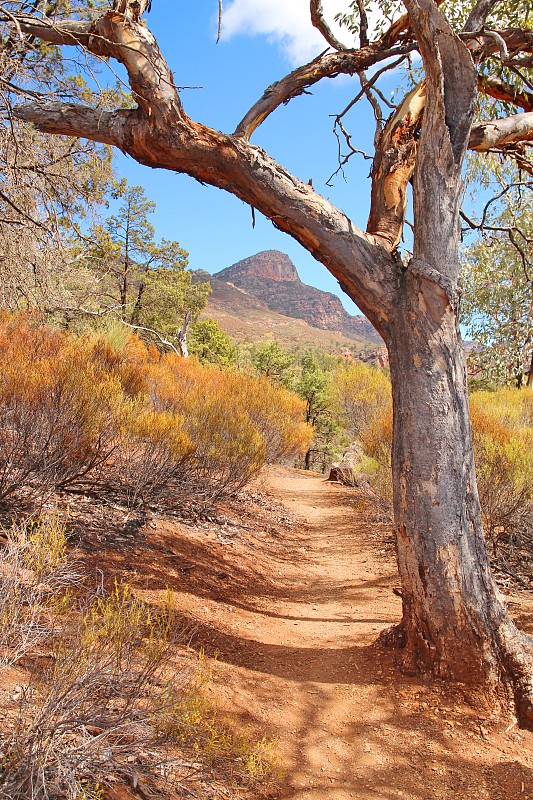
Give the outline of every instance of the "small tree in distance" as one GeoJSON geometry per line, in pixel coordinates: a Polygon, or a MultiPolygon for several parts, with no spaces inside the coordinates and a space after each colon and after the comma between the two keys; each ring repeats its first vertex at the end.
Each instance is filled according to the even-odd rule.
{"type": "Polygon", "coordinates": [[[91,302],[95,313],[112,313],[125,323],[154,339],[156,343],[164,343],[179,350],[182,355],[188,355],[187,332],[190,322],[194,322],[207,303],[210,287],[208,283],[193,283],[191,273],[187,271],[188,253],[175,241],[162,240],[159,244],[154,240],[155,230],[148,217],[155,209],[155,203],[147,199],[141,186],[130,187],[123,179],[115,187],[113,195],[120,203],[117,213],[108,217],[103,225],[93,229],[94,244],[84,259],[88,270],[95,280],[89,283],[92,293],[91,302]]]}
{"type": "Polygon", "coordinates": [[[56,98],[31,100],[15,108],[16,115],[48,133],[87,138],[117,147],[145,165],[181,172],[230,192],[266,215],[277,227],[291,235],[327,267],[380,333],[388,347],[393,391],[394,424],[392,464],[398,563],[402,586],[403,618],[391,641],[402,647],[403,669],[474,684],[489,694],[504,687],[512,694],[520,722],[533,728],[533,640],[515,628],[494,585],[484,542],[474,468],[464,355],[458,328],[460,211],[464,157],[468,149],[514,155],[521,167],[532,168],[523,144],[533,138],[533,117],[526,80],[516,83],[516,70],[530,69],[533,46],[530,6],[481,0],[466,4],[450,0],[439,9],[434,0],[404,0],[405,14],[385,0],[377,4],[382,18],[375,34],[370,34],[366,2],[352,2],[351,23],[359,42],[347,49],[333,35],[323,15],[321,0],[310,0],[311,18],[326,40],[329,50],[268,88],[244,116],[233,133],[225,134],[189,119],[172,74],[154,37],[141,21],[147,0],[118,0],[108,12],[52,18],[20,13],[17,3],[3,3],[6,24],[11,20],[22,35],[58,46],[74,44],[97,57],[116,59],[125,67],[136,107],[112,110],[56,98]],[[380,104],[367,70],[391,68],[416,51],[422,58],[425,79],[403,97],[384,124],[378,110],[370,209],[366,231],[249,140],[256,129],[272,112],[322,79],[340,74],[358,74],[362,84],[361,94],[380,104]],[[406,215],[408,186],[413,181],[414,237],[413,256],[405,260],[397,253],[406,215]],[[488,122],[476,117],[478,92],[503,102],[488,122]],[[509,109],[524,108],[525,112],[508,115],[509,109]]]}
{"type": "Polygon", "coordinates": [[[491,225],[485,236],[466,250],[466,262],[463,269],[464,297],[462,315],[468,334],[477,344],[473,356],[483,374],[489,381],[514,385],[519,388],[525,385],[533,388],[533,217],[529,209],[516,210],[508,203],[491,225]]]}

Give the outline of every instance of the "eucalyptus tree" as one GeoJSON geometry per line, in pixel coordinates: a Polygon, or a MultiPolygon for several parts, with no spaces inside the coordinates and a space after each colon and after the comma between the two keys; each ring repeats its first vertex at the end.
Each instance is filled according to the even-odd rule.
{"type": "Polygon", "coordinates": [[[157,344],[174,349],[182,355],[188,355],[187,336],[189,324],[195,322],[206,304],[210,289],[208,282],[193,282],[191,272],[187,270],[188,254],[177,242],[163,239],[158,243],[155,238],[155,229],[148,218],[155,210],[156,204],[147,198],[142,186],[130,186],[124,179],[114,184],[112,196],[119,203],[115,214],[108,215],[102,225],[94,226],[91,232],[92,245],[79,253],[86,272],[78,281],[78,307],[82,312],[99,316],[110,315],[118,317],[122,322],[138,330],[157,344]]]}
{"type": "MultiPolygon", "coordinates": [[[[79,239],[80,223],[102,203],[110,181],[111,149],[94,142],[46,137],[13,117],[11,104],[14,95],[35,98],[38,92],[51,92],[67,101],[89,94],[87,80],[69,73],[68,60],[63,59],[61,49],[24,35],[14,21],[16,13],[31,11],[51,20],[67,13],[78,13],[87,6],[76,0],[33,0],[33,2],[0,3],[0,283],[1,289],[0,306],[11,309],[34,308],[51,312],[72,302],[68,284],[76,268],[71,251],[72,239],[79,239]]],[[[104,104],[107,99],[117,100],[118,93],[110,88],[100,98],[104,104]]],[[[100,3],[92,3],[95,14],[100,3]]]]}
{"type": "Polygon", "coordinates": [[[529,108],[533,39],[530,3],[499,3],[495,0],[478,0],[472,5],[450,0],[441,10],[433,0],[404,0],[406,13],[380,0],[381,25],[371,34],[366,0],[354,1],[350,21],[356,37],[353,48],[344,47],[332,33],[323,16],[320,0],[310,0],[311,18],[328,43],[327,52],[268,87],[229,135],[189,118],[172,73],[156,41],[141,19],[147,0],[120,0],[107,12],[85,20],[76,16],[54,21],[34,14],[18,14],[13,24],[25,36],[57,46],[75,45],[83,52],[120,62],[127,72],[135,107],[110,110],[57,98],[34,98],[17,106],[15,115],[47,133],[88,139],[117,147],[143,164],[181,172],[232,193],[260,211],[309,250],[333,274],[381,334],[389,351],[394,407],[393,462],[394,506],[399,570],[402,584],[403,618],[390,641],[401,645],[404,669],[476,684],[489,692],[505,686],[512,692],[520,722],[533,727],[533,640],[515,628],[496,590],[486,553],[473,462],[464,355],[457,324],[460,296],[458,255],[463,164],[467,150],[494,151],[520,159],[524,169],[531,166],[526,145],[533,137],[533,113],[529,108]],[[371,98],[378,118],[372,174],[370,213],[365,230],[250,141],[254,132],[271,113],[324,78],[357,73],[362,83],[361,96],[371,98]],[[377,73],[418,51],[425,78],[403,97],[383,124],[378,113],[377,73]],[[397,251],[405,222],[409,182],[413,185],[414,233],[413,255],[402,259],[397,251]],[[502,117],[492,111],[487,121],[475,115],[487,105],[476,103],[479,94],[497,99],[502,117]]]}
{"type": "Polygon", "coordinates": [[[315,354],[307,351],[302,357],[300,378],[294,389],[306,402],[305,420],[313,429],[314,436],[304,456],[304,469],[309,470],[313,467],[318,467],[325,471],[327,462],[332,460],[335,436],[339,431],[339,425],[333,413],[332,405],[331,388],[333,373],[322,368],[315,354]]]}
{"type": "MultiPolygon", "coordinates": [[[[495,215],[483,214],[479,223],[484,235],[464,251],[463,277],[464,292],[462,319],[468,334],[477,343],[472,357],[478,365],[484,378],[494,383],[533,387],[533,217],[530,208],[518,208],[509,192],[505,192],[506,201],[495,215]]],[[[525,183],[520,181],[518,189],[525,183]]],[[[533,186],[528,180],[526,186],[533,186]]]]}

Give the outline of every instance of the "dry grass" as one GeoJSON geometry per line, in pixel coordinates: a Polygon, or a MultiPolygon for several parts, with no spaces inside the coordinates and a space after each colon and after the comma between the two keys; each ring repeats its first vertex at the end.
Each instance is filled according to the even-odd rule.
{"type": "Polygon", "coordinates": [[[267,741],[253,742],[243,733],[220,723],[204,692],[212,674],[203,657],[188,646],[192,625],[174,612],[170,591],[159,606],[150,606],[135,596],[128,586],[117,584],[109,595],[81,593],[80,580],[67,555],[63,528],[55,520],[15,528],[6,532],[7,541],[2,554],[2,574],[10,579],[0,581],[0,607],[2,611],[2,635],[0,640],[3,668],[19,662],[24,654],[35,665],[21,689],[11,727],[0,728],[0,797],[6,800],[100,800],[104,789],[118,781],[134,788],[147,787],[165,797],[188,792],[200,782],[211,784],[215,796],[218,781],[230,791],[272,778],[276,768],[273,745],[267,741]],[[72,583],[78,583],[76,595],[72,593],[72,583]]]}

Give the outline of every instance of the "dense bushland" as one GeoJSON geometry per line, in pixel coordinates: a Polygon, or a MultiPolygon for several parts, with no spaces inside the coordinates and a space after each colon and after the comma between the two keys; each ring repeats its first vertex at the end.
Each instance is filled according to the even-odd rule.
{"type": "Polygon", "coordinates": [[[347,483],[362,483],[370,486],[380,500],[387,506],[392,502],[391,461],[392,421],[392,403],[390,382],[388,376],[381,370],[365,364],[346,364],[337,372],[334,384],[334,405],[351,442],[355,444],[337,467],[340,474],[347,483]]]}
{"type": "Polygon", "coordinates": [[[533,390],[502,388],[494,392],[474,392],[471,398],[471,411],[479,492],[486,534],[496,556],[510,557],[515,548],[524,548],[533,555],[533,390]]]}
{"type": "Polygon", "coordinates": [[[264,378],[254,378],[169,354],[161,356],[155,348],[147,347],[135,336],[90,334],[81,337],[51,329],[28,317],[0,316],[0,356],[3,366],[0,382],[0,501],[5,502],[17,492],[40,497],[52,490],[77,487],[96,492],[120,493],[131,506],[163,500],[176,504],[193,500],[205,502],[233,494],[253,477],[264,463],[304,451],[311,434],[303,421],[304,405],[299,398],[264,378]]]}

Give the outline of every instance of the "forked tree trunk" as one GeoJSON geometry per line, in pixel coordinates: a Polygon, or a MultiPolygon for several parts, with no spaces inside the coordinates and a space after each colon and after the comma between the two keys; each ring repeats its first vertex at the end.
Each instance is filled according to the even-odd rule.
{"type": "Polygon", "coordinates": [[[404,668],[408,671],[422,671],[435,676],[485,687],[490,691],[506,685],[514,694],[518,716],[523,724],[533,725],[532,638],[516,630],[494,584],[483,535],[472,452],[465,363],[455,315],[445,292],[426,277],[409,268],[401,277],[388,348],[390,357],[394,409],[393,462],[394,503],[398,562],[403,594],[403,617],[400,629],[404,668]]]}

